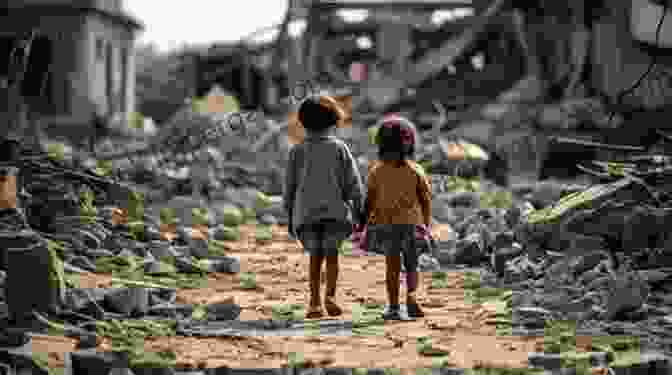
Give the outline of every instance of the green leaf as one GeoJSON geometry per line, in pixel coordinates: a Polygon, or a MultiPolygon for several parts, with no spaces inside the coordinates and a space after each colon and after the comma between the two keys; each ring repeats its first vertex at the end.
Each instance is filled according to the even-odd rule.
{"type": "Polygon", "coordinates": [[[418,354],[426,356],[445,356],[450,353],[448,353],[442,350],[437,349],[432,346],[431,337],[418,337],[416,344],[416,349],[418,354]]]}
{"type": "Polygon", "coordinates": [[[255,234],[255,240],[258,242],[267,242],[272,241],[273,237],[272,226],[268,225],[259,225],[261,226],[257,226],[255,234]]]}
{"type": "Polygon", "coordinates": [[[255,200],[255,209],[258,210],[262,210],[270,208],[272,205],[272,199],[262,192],[257,192],[255,200]]]}
{"type": "Polygon", "coordinates": [[[240,287],[243,289],[251,290],[257,288],[256,275],[253,273],[248,272],[244,272],[240,274],[240,287]]]}
{"type": "Polygon", "coordinates": [[[174,208],[165,207],[160,209],[160,222],[163,224],[175,224],[177,216],[174,208]]]}
{"type": "Polygon", "coordinates": [[[210,221],[209,218],[209,212],[207,208],[196,208],[192,209],[192,215],[193,221],[195,225],[208,225],[210,221]]]}
{"type": "Polygon", "coordinates": [[[367,132],[368,134],[369,143],[374,146],[378,144],[378,138],[379,126],[371,126],[373,127],[369,127],[367,132]]]}
{"type": "Polygon", "coordinates": [[[192,319],[201,321],[206,319],[207,317],[207,309],[205,306],[201,305],[196,305],[198,306],[195,306],[191,316],[192,319]]]}
{"type": "Polygon", "coordinates": [[[437,357],[432,359],[432,368],[443,368],[448,367],[451,365],[450,358],[447,356],[440,356],[442,357],[437,357]]]}
{"type": "Polygon", "coordinates": [[[144,117],[141,113],[135,112],[131,112],[129,115],[128,124],[130,128],[135,129],[140,129],[138,130],[144,129],[144,117]]]}
{"type": "Polygon", "coordinates": [[[431,288],[429,289],[444,289],[449,287],[450,286],[447,280],[438,280],[432,279],[429,287],[431,288]]]}
{"type": "Polygon", "coordinates": [[[158,265],[159,263],[159,268],[158,270],[154,272],[148,273],[150,275],[158,275],[173,274],[177,272],[177,268],[173,265],[159,260],[158,265]]]}
{"type": "Polygon", "coordinates": [[[61,161],[65,160],[65,145],[61,143],[50,143],[47,147],[47,153],[49,158],[56,161],[61,161]]]}
{"type": "Polygon", "coordinates": [[[109,160],[97,160],[96,163],[96,167],[94,170],[95,173],[101,176],[109,176],[112,174],[113,168],[113,162],[109,160]]]}
{"type": "Polygon", "coordinates": [[[288,353],[288,366],[291,368],[300,367],[304,365],[305,364],[304,357],[302,353],[295,352],[292,352],[288,353]]]}

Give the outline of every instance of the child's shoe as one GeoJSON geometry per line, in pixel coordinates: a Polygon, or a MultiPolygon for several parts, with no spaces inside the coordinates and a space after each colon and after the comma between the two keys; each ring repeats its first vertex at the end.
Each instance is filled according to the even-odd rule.
{"type": "Polygon", "coordinates": [[[420,307],[420,306],[417,302],[413,300],[409,300],[408,302],[407,300],[407,310],[409,317],[416,318],[424,317],[425,316],[424,312],[420,307]]]}
{"type": "Polygon", "coordinates": [[[388,305],[388,306],[383,313],[383,319],[386,320],[403,320],[400,310],[400,306],[399,304],[396,304],[392,305],[388,305]]]}

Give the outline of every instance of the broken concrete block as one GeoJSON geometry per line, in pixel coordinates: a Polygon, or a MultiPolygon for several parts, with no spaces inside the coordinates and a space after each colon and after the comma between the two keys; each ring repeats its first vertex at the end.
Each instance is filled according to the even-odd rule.
{"type": "Polygon", "coordinates": [[[586,254],[577,256],[571,260],[570,266],[575,275],[580,275],[587,271],[596,267],[599,263],[608,258],[608,254],[606,252],[597,250],[599,251],[591,251],[586,254]]]}
{"type": "Polygon", "coordinates": [[[626,219],[622,234],[622,241],[621,245],[623,249],[628,252],[641,249],[650,248],[655,248],[662,236],[666,230],[661,224],[659,217],[652,211],[643,207],[635,207],[630,215],[626,219]]]}
{"type": "MultiPolygon", "coordinates": [[[[515,233],[512,231],[504,231],[496,234],[492,243],[491,246],[494,250],[510,247],[514,245],[515,241],[515,233]]],[[[522,247],[519,243],[517,246],[522,247]]]]}
{"type": "Polygon", "coordinates": [[[123,354],[112,352],[103,352],[92,349],[88,349],[86,350],[79,350],[69,353],[71,366],[71,375],[86,375],[95,373],[103,374],[107,374],[114,368],[124,368],[128,366],[128,359],[123,354]]]}
{"type": "Polygon", "coordinates": [[[511,260],[522,254],[523,251],[522,246],[518,245],[519,246],[512,246],[503,248],[499,248],[494,250],[491,255],[491,265],[497,274],[501,276],[504,274],[505,270],[506,263],[511,260]]]}
{"type": "Polygon", "coordinates": [[[530,306],[521,306],[513,309],[512,316],[513,324],[525,326],[527,328],[542,328],[546,326],[546,321],[552,318],[552,315],[550,311],[540,307],[530,306]]]}
{"type": "Polygon", "coordinates": [[[263,214],[265,215],[261,215],[259,219],[259,223],[263,225],[277,225],[278,223],[278,221],[274,215],[268,214],[263,214]]]}
{"type": "Polygon", "coordinates": [[[481,235],[477,233],[473,233],[462,240],[458,240],[453,255],[454,259],[452,260],[457,264],[463,264],[474,265],[479,264],[484,254],[484,241],[481,235]]]}
{"type": "Polygon", "coordinates": [[[192,238],[189,242],[190,254],[195,257],[204,258],[208,256],[209,254],[208,242],[207,239],[201,238],[192,238]]]}
{"type": "Polygon", "coordinates": [[[149,243],[148,249],[149,253],[156,259],[160,259],[173,256],[173,254],[170,243],[166,241],[153,241],[149,243]]]}
{"type": "Polygon", "coordinates": [[[227,256],[212,256],[202,261],[204,266],[208,269],[209,272],[236,273],[240,273],[240,262],[239,258],[235,257],[227,256]]]}
{"type": "Polygon", "coordinates": [[[642,307],[649,295],[650,290],[649,286],[640,279],[630,273],[625,275],[618,275],[616,279],[612,279],[610,293],[609,291],[607,302],[605,307],[606,311],[606,318],[610,320],[616,318],[619,314],[636,310],[642,307]]]}
{"type": "Polygon", "coordinates": [[[133,314],[143,315],[147,313],[149,306],[149,291],[145,288],[130,287],[126,288],[118,288],[112,289],[105,295],[104,300],[105,303],[112,311],[129,316],[133,314]]]}

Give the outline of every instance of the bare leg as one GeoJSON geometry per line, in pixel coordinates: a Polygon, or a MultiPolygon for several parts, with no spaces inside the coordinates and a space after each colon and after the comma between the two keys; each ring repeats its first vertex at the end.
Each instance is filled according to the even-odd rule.
{"type": "Polygon", "coordinates": [[[334,301],[336,290],[339,268],[338,259],[338,255],[328,255],[326,258],[326,286],[325,307],[329,316],[337,316],[342,314],[342,310],[334,301]]]}
{"type": "Polygon", "coordinates": [[[310,255],[309,275],[310,293],[310,299],[309,308],[305,318],[319,318],[323,316],[320,301],[320,290],[321,268],[324,256],[318,255],[310,255]]]}
{"type": "Polygon", "coordinates": [[[399,298],[401,259],[401,255],[394,255],[392,256],[386,256],[386,283],[389,305],[388,311],[384,314],[384,318],[388,320],[400,320],[399,309],[399,298]]]}
{"type": "Polygon", "coordinates": [[[407,272],[407,303],[406,301],[409,316],[416,317],[424,317],[424,312],[420,308],[415,297],[419,281],[419,276],[417,271],[407,272]]]}

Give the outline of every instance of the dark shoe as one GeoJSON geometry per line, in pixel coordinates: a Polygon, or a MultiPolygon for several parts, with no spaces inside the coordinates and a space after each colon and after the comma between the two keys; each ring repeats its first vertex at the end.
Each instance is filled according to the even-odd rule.
{"type": "Polygon", "coordinates": [[[409,317],[416,318],[424,317],[425,315],[421,308],[420,308],[419,304],[415,303],[408,303],[407,306],[407,310],[409,317]]]}
{"type": "Polygon", "coordinates": [[[403,319],[400,312],[400,306],[398,305],[389,305],[383,313],[383,319],[386,320],[403,320],[403,319]]]}

